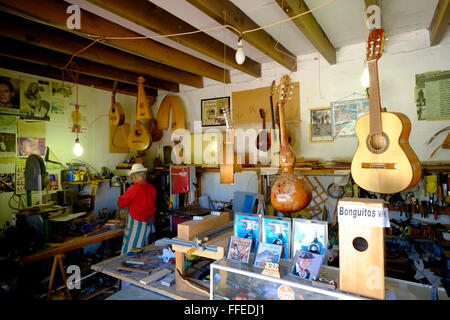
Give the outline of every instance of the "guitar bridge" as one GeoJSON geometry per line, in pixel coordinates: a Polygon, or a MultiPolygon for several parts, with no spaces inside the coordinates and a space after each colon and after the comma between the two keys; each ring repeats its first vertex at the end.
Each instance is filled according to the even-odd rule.
{"type": "Polygon", "coordinates": [[[364,169],[392,169],[394,170],[398,168],[398,167],[397,163],[362,163],[361,166],[364,169]]]}

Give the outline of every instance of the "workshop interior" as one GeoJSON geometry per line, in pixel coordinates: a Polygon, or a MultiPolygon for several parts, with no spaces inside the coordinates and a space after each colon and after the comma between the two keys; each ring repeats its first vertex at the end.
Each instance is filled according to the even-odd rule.
{"type": "Polygon", "coordinates": [[[449,300],[450,291],[450,1],[446,0],[168,0],[40,0],[0,0],[0,269],[0,298],[24,301],[71,300],[449,300]]]}

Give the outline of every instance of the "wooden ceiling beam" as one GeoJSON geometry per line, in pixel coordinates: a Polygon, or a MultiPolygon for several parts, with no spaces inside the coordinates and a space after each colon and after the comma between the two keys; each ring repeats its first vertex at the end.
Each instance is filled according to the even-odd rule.
{"type": "Polygon", "coordinates": [[[122,0],[86,0],[89,2],[154,32],[163,35],[176,34],[190,32],[197,32],[189,35],[176,36],[167,38],[178,43],[243,72],[255,77],[261,77],[261,64],[247,57],[245,61],[242,65],[237,64],[235,57],[236,50],[228,46],[211,36],[203,32],[198,32],[199,30],[182,20],[147,0],[133,0],[132,4],[122,0]]]}
{"type": "MultiPolygon", "coordinates": [[[[227,24],[232,26],[237,29],[241,33],[248,30],[252,30],[260,27],[241,10],[230,1],[226,1],[218,0],[214,1],[208,0],[186,0],[190,3],[220,24],[224,25],[227,24]],[[226,14],[226,20],[225,18],[224,11],[226,14]]],[[[283,46],[267,32],[262,29],[260,30],[242,35],[242,38],[257,49],[265,54],[281,65],[292,71],[297,71],[296,56],[283,46]]],[[[228,29],[231,31],[239,35],[234,29],[228,29]]]]}
{"type": "MultiPolygon", "coordinates": [[[[292,21],[323,57],[331,64],[336,64],[336,50],[315,18],[311,13],[310,13],[292,20],[292,21]]],[[[275,0],[281,8],[289,17],[293,17],[310,10],[303,0],[275,0]]]]}
{"type": "MultiPolygon", "coordinates": [[[[81,30],[67,29],[66,22],[69,16],[66,12],[70,4],[61,0],[41,0],[37,1],[23,0],[0,0],[3,10],[7,10],[12,13],[40,20],[54,26],[86,37],[91,36],[114,37],[143,37],[142,35],[128,29],[110,21],[84,10],[80,9],[81,15],[81,30]]],[[[119,49],[174,68],[213,79],[217,81],[229,83],[230,81],[229,71],[220,67],[158,42],[147,38],[148,39],[132,39],[128,40],[120,39],[110,39],[102,40],[102,42],[119,49]]]]}
{"type": "MultiPolygon", "coordinates": [[[[63,70],[71,56],[57,52],[0,36],[0,42],[2,45],[0,48],[0,55],[21,60],[57,68],[63,70]]],[[[77,65],[80,73],[106,79],[113,80],[130,84],[137,84],[137,80],[140,74],[108,66],[75,57],[73,60],[77,65]]],[[[165,81],[148,77],[144,77],[146,81],[144,83],[144,87],[151,87],[172,92],[179,92],[179,85],[176,83],[165,81]]]]}
{"type": "MultiPolygon", "coordinates": [[[[61,81],[62,79],[62,73],[60,69],[55,68],[32,63],[25,61],[4,56],[0,56],[0,68],[29,74],[41,77],[49,78],[61,81]]],[[[112,80],[95,77],[88,75],[80,74],[78,80],[78,84],[108,91],[112,91],[114,81],[112,80]]],[[[137,96],[137,92],[138,88],[137,85],[132,85],[127,83],[119,82],[117,88],[117,92],[133,96],[137,96]]],[[[157,97],[157,90],[153,88],[145,88],[146,95],[157,97]]],[[[70,79],[65,78],[65,82],[70,82],[70,79]]]]}
{"type": "Polygon", "coordinates": [[[434,46],[440,43],[446,32],[448,28],[450,21],[450,0],[439,0],[438,4],[435,11],[432,21],[429,28],[430,40],[430,46],[434,46]]]}
{"type": "MultiPolygon", "coordinates": [[[[105,45],[97,43],[77,55],[78,57],[102,64],[164,80],[176,83],[180,83],[199,88],[203,88],[203,80],[201,76],[166,66],[156,62],[121,51],[105,45]]],[[[6,37],[70,55],[70,56],[84,48],[92,42],[82,37],[54,28],[34,22],[0,11],[0,35],[6,37]]]]}

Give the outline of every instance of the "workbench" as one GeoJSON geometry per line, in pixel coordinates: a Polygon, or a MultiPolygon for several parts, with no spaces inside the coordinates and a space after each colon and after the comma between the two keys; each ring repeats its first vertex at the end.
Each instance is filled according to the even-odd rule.
{"type": "MultiPolygon", "coordinates": [[[[122,262],[132,257],[124,254],[116,257],[106,260],[92,266],[90,267],[95,271],[103,273],[118,279],[157,293],[176,300],[207,300],[210,298],[202,296],[180,291],[177,290],[175,284],[170,287],[166,287],[160,284],[160,279],[154,281],[148,284],[141,283],[140,280],[146,278],[149,274],[131,271],[129,272],[119,271],[119,268],[122,264],[122,262]]],[[[141,254],[140,258],[146,258],[153,262],[158,261],[158,255],[162,255],[164,247],[169,249],[170,245],[163,247],[157,247],[152,244],[144,248],[144,253],[141,254]]],[[[165,269],[169,269],[175,272],[175,265],[171,263],[163,263],[161,260],[161,265],[154,269],[150,274],[150,275],[160,270],[165,269]]]]}
{"type": "Polygon", "coordinates": [[[30,255],[22,257],[20,261],[21,265],[25,265],[53,257],[53,264],[48,288],[47,299],[50,299],[52,289],[57,266],[59,265],[64,284],[66,286],[68,298],[71,300],[70,290],[67,286],[66,272],[63,265],[64,253],[106,240],[120,236],[124,234],[124,229],[117,229],[115,230],[109,230],[94,234],[75,237],[63,243],[46,243],[50,247],[43,251],[30,255]]]}

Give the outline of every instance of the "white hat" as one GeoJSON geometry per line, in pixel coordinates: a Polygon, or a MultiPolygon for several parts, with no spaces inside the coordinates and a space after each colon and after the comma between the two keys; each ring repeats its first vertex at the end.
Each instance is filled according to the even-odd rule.
{"type": "Polygon", "coordinates": [[[129,173],[130,176],[135,173],[140,172],[146,172],[148,169],[144,167],[141,163],[135,163],[137,164],[133,164],[130,172],[129,173]]]}

